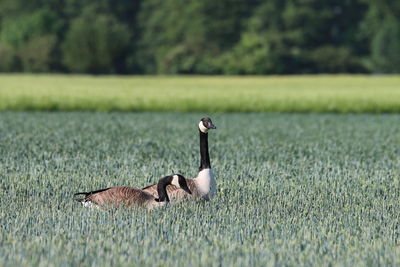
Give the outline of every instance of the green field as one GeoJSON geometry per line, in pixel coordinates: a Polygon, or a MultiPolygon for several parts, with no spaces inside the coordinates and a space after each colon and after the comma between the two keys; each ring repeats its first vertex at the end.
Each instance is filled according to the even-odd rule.
{"type": "MultiPolygon", "coordinates": [[[[185,203],[150,212],[139,210],[121,210],[116,213],[85,209],[72,200],[73,192],[117,185],[146,186],[164,175],[178,171],[188,177],[195,176],[199,164],[197,122],[205,113],[91,113],[1,112],[0,117],[0,230],[0,266],[136,266],[140,265],[163,266],[261,266],[272,265],[311,266],[353,265],[374,266],[400,265],[400,181],[400,116],[391,114],[375,115],[358,114],[232,114],[215,113],[211,116],[219,129],[209,134],[210,152],[218,186],[217,197],[208,203],[197,202],[185,203]]],[[[100,82],[96,79],[75,77],[91,84],[100,82]]],[[[114,79],[105,79],[102,89],[114,79]]],[[[126,89],[134,78],[126,79],[126,89]]]]}
{"type": "Polygon", "coordinates": [[[0,75],[0,110],[52,110],[67,111],[72,110],[113,111],[186,111],[231,112],[235,111],[254,112],[266,111],[281,112],[309,112],[396,113],[400,112],[400,76],[281,76],[261,77],[197,76],[193,77],[183,76],[168,77],[157,76],[84,76],[48,75],[0,75]]]}

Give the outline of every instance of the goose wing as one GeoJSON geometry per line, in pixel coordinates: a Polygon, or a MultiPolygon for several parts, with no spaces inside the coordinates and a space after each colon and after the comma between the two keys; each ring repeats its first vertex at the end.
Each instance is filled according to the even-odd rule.
{"type": "Polygon", "coordinates": [[[99,206],[110,206],[108,205],[118,206],[122,205],[128,207],[132,205],[141,206],[147,201],[155,200],[151,194],[146,193],[139,189],[126,186],[121,186],[119,187],[114,187],[102,190],[93,191],[93,194],[86,195],[84,202],[91,202],[99,206]]]}
{"type": "MultiPolygon", "coordinates": [[[[142,188],[142,191],[146,192],[150,194],[154,197],[157,198],[158,196],[157,188],[157,184],[152,184],[154,185],[150,185],[146,187],[142,188]]],[[[170,185],[168,186],[167,187],[167,193],[169,193],[168,187],[172,186],[170,185]]]]}

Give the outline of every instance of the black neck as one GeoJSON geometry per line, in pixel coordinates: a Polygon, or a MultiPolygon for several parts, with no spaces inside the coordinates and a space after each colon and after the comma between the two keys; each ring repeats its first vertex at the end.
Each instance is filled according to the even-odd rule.
{"type": "Polygon", "coordinates": [[[200,136],[200,158],[201,156],[200,162],[200,166],[199,171],[204,170],[202,169],[207,169],[211,168],[210,157],[209,159],[208,142],[208,133],[203,133],[203,132],[199,130],[200,136]]]}
{"type": "Polygon", "coordinates": [[[170,200],[168,196],[166,188],[171,182],[171,177],[168,176],[161,179],[160,180],[157,186],[157,189],[159,202],[169,202],[170,200]]]}

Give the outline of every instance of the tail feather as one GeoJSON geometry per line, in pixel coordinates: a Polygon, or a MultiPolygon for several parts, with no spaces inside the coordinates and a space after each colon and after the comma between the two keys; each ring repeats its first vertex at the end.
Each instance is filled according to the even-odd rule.
{"type": "Polygon", "coordinates": [[[74,196],[79,195],[86,195],[82,198],[74,198],[74,200],[79,202],[83,202],[88,199],[87,198],[87,197],[93,194],[99,193],[107,190],[111,188],[104,188],[106,189],[95,190],[97,191],[83,192],[79,192],[74,194],[74,196]]]}

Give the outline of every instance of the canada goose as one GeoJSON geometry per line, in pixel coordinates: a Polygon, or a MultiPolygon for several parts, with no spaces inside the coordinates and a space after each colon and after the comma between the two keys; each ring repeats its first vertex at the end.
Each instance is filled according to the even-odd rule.
{"type": "MultiPolygon", "coordinates": [[[[167,187],[168,194],[172,201],[179,201],[185,198],[191,197],[192,198],[202,198],[208,200],[215,194],[216,190],[216,184],[215,179],[212,172],[208,148],[208,131],[211,129],[216,129],[210,118],[206,117],[201,119],[198,125],[200,140],[200,165],[199,172],[196,178],[190,179],[185,179],[192,193],[190,197],[186,192],[175,186],[171,185],[167,187]]],[[[145,192],[149,193],[155,197],[158,197],[157,190],[157,185],[155,184],[141,189],[145,192]]]]}
{"type": "Polygon", "coordinates": [[[183,190],[189,194],[192,193],[188,186],[184,177],[179,174],[177,174],[161,178],[156,186],[158,194],[157,198],[147,192],[140,189],[126,186],[114,187],[88,192],[80,192],[73,195],[85,195],[84,198],[76,199],[75,200],[82,203],[84,207],[98,206],[96,207],[110,206],[117,207],[121,206],[128,207],[132,206],[143,207],[149,209],[167,204],[170,200],[166,188],[168,185],[172,185],[183,190]]]}

